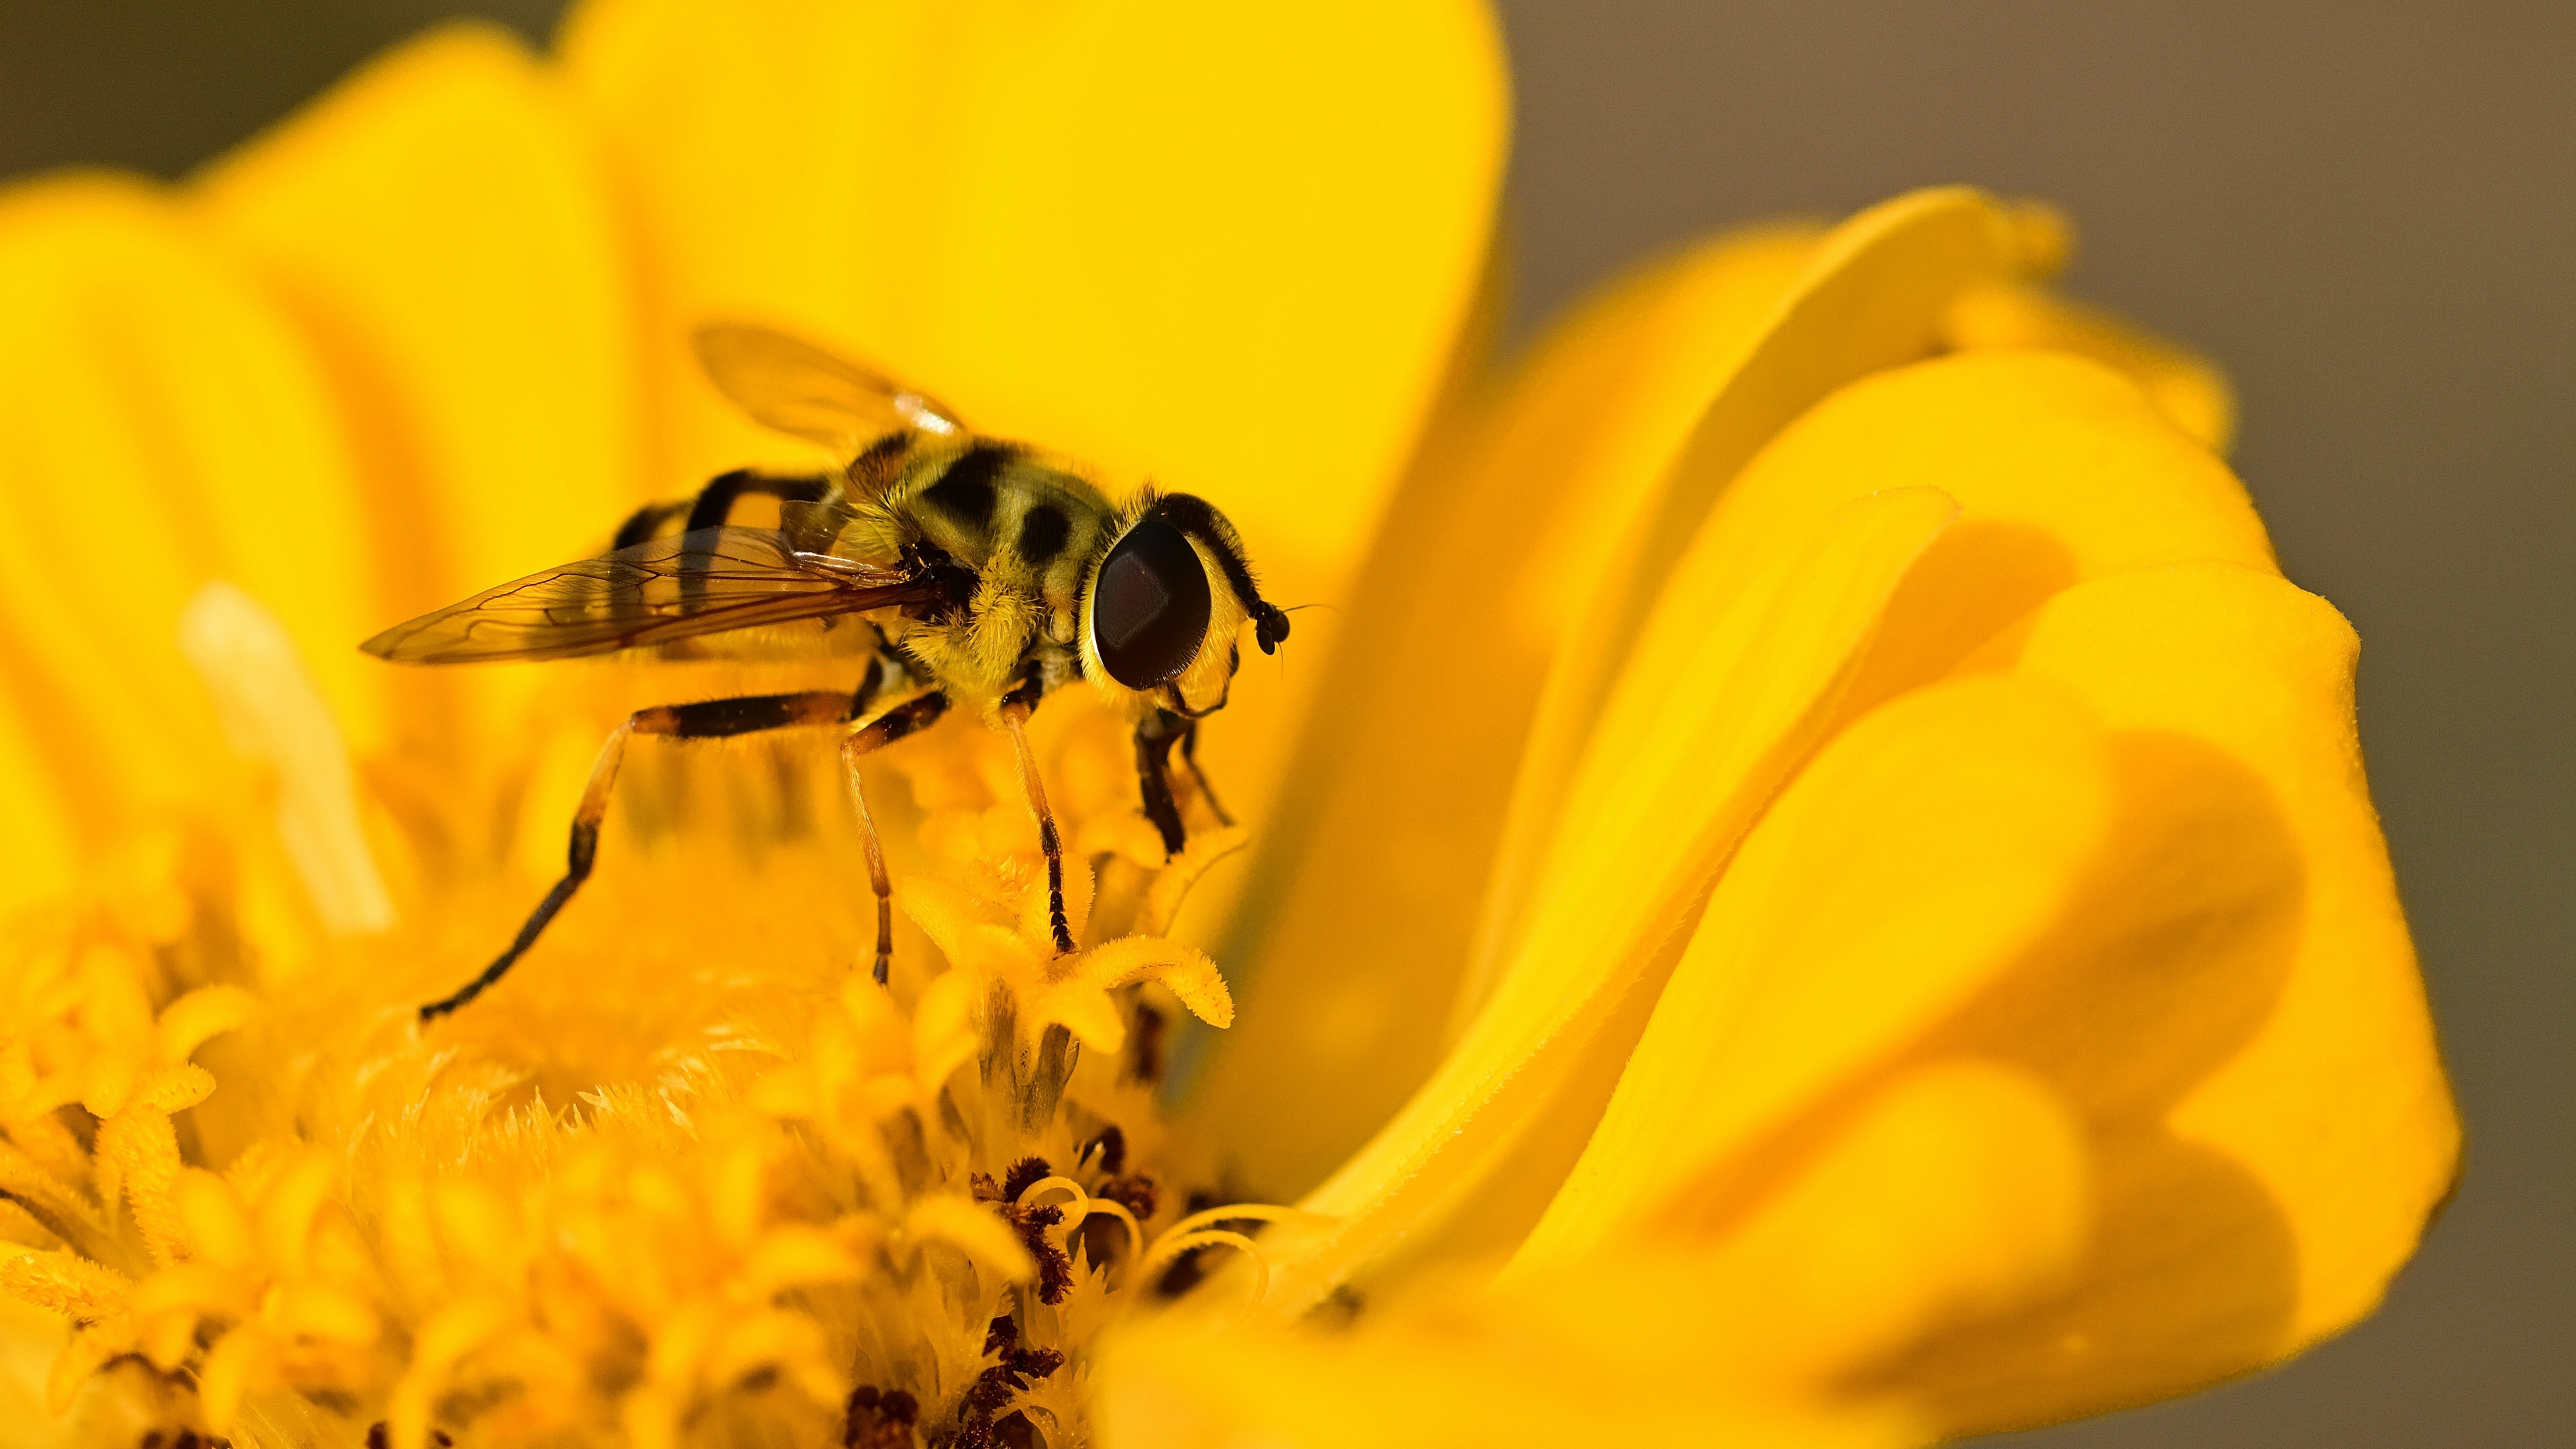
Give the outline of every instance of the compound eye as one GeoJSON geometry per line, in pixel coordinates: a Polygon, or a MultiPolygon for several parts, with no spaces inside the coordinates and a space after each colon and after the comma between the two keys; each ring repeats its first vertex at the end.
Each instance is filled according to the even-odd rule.
{"type": "Polygon", "coordinates": [[[1203,642],[1211,613],[1211,592],[1203,565],[1182,531],[1162,519],[1147,517],[1128,531],[1103,561],[1094,587],[1093,634],[1099,656],[1112,677],[1130,689],[1147,690],[1170,682],[1188,666],[1203,642]]]}

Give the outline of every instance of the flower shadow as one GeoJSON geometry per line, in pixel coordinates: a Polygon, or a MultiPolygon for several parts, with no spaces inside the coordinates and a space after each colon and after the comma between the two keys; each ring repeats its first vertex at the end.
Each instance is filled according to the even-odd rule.
{"type": "Polygon", "coordinates": [[[1964,1060],[2010,1063],[2044,1080],[2081,1125],[2090,1162],[2094,1217],[2090,1247],[2059,1294],[1984,1319],[1950,1315],[1916,1340],[1848,1370],[1840,1386],[1856,1398],[1898,1397],[1947,1436],[2021,1426],[2173,1393],[2275,1357],[2286,1344],[2298,1295],[2297,1245],[2283,1207],[2248,1167],[2191,1139],[2175,1125],[2175,1111],[2251,1042],[2280,999],[2301,937],[2306,873],[2280,800],[2247,766],[2197,738],[2138,729],[2109,736],[2116,792],[2108,843],[2046,931],[1970,1000],[1765,1135],[1692,1192],[1691,1229],[1716,1237],[1749,1220],[1897,1082],[1924,1068],[1964,1060]]]}
{"type": "Polygon", "coordinates": [[[2205,742],[2176,732],[2132,730],[2110,736],[2118,792],[2112,841],[2052,930],[1986,992],[1917,1046],[1917,1060],[1962,1055],[2004,1060],[2033,1071],[2060,1092],[2086,1128],[2096,1212],[2092,1245],[2067,1294],[1982,1323],[1949,1329],[1860,1372],[1857,1385],[1902,1394],[1950,1435],[2023,1426],[2168,1395],[2273,1359],[2286,1349],[2299,1295],[2298,1245],[2287,1212],[2249,1166],[2190,1137],[2178,1111],[2255,1038],[2283,995],[2300,942],[2307,903],[2306,868],[2279,797],[2251,768],[2205,742]]]}

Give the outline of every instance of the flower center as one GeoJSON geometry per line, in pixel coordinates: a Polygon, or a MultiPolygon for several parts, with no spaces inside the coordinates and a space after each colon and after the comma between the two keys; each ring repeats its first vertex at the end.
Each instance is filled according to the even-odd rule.
{"type": "Polygon", "coordinates": [[[376,789],[386,769],[351,770],[291,656],[265,648],[256,606],[193,609],[191,647],[249,756],[271,767],[273,815],[195,822],[89,900],[15,924],[0,1079],[0,1286],[67,1319],[51,1395],[120,1445],[179,1436],[389,1449],[534,1443],[905,1445],[1083,1444],[1094,1343],[1120,1317],[1180,1297],[1261,1290],[1257,1226],[1283,1210],[1225,1203],[1212,1167],[1156,1110],[1169,1028],[1186,1012],[1224,1026],[1233,1006],[1213,961],[1162,934],[1199,873],[1243,840],[1199,799],[1180,802],[1194,834],[1176,857],[1138,809],[1124,729],[1085,701],[1052,702],[1032,733],[1068,845],[1066,900],[1077,949],[1055,948],[1043,871],[1009,741],[962,719],[885,754],[881,814],[904,921],[891,988],[868,979],[874,900],[819,737],[812,768],[762,771],[736,751],[639,770],[627,833],[612,833],[589,893],[507,983],[427,1029],[415,1011],[506,935],[525,906],[525,882],[480,881],[435,859],[439,840],[376,789]],[[804,807],[728,812],[748,789],[811,789],[804,807]],[[1211,1273],[1230,1254],[1252,1271],[1211,1273]]]}

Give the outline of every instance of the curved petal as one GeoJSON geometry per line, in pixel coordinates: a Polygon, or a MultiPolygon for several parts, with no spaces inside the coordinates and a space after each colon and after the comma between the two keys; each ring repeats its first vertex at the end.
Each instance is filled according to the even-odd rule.
{"type": "Polygon", "coordinates": [[[1608,522],[1618,539],[1603,575],[1609,585],[1581,601],[1549,668],[1515,781],[1495,867],[1488,878],[1460,1013],[1473,1012],[1497,986],[1504,961],[1520,939],[1519,926],[1541,896],[1534,878],[1572,774],[1645,622],[1684,550],[1697,548],[1713,506],[1733,497],[1738,474],[1771,437],[1838,387],[1933,352],[1941,319],[1962,290],[2010,274],[2020,257],[2010,220],[1984,195],[1963,187],[1913,192],[1857,214],[1829,233],[1758,339],[1698,420],[1677,461],[1628,516],[1608,522]]]}
{"type": "Polygon", "coordinates": [[[2369,1312],[2455,1180],[2460,1135],[2382,839],[2362,779],[2351,710],[2352,631],[2328,605],[2263,572],[2208,564],[2133,573],[2066,592],[1980,661],[2074,691],[2113,730],[2140,793],[2204,796],[2201,827],[2143,858],[2129,889],[2166,902],[2090,967],[1957,1026],[1961,1036],[2003,1042],[2071,1092],[2087,1117],[2104,1166],[2104,1233],[2074,1295],[2042,1310],[1923,1348],[1886,1368],[1879,1381],[1920,1400],[1955,1432],[2040,1422],[2170,1395],[2286,1356],[2369,1312]],[[2241,797],[2232,819],[2208,797],[2223,780],[2241,797]]]}
{"type": "MultiPolygon", "coordinates": [[[[458,23],[395,48],[271,132],[217,162],[195,185],[204,219],[283,299],[326,363],[359,457],[383,622],[438,607],[475,590],[598,550],[645,491],[629,272],[605,180],[567,102],[517,42],[495,27],[458,23]]],[[[442,690],[504,698],[504,675],[486,670],[467,678],[403,676],[405,731],[435,757],[452,749],[451,733],[420,699],[442,690]]]]}
{"type": "Polygon", "coordinates": [[[1301,1312],[1351,1275],[1376,1263],[1476,1192],[1527,1129],[1552,1114],[1598,1111],[1598,1103],[1559,1098],[1559,1090],[1624,994],[1658,989],[1657,955],[1751,820],[1817,741],[1892,592],[1956,509],[1934,490],[1899,490],[1856,502],[1771,566],[1727,608],[1712,608],[1712,595],[1734,592],[1737,580],[1710,572],[1698,550],[1685,558],[1637,647],[1639,661],[1605,711],[1599,750],[1587,756],[1545,868],[1548,885],[1493,1000],[1430,1079],[1377,1135],[1300,1205],[1336,1223],[1309,1242],[1286,1246],[1266,1309],[1301,1312]]]}
{"type": "Polygon", "coordinates": [[[671,0],[600,0],[571,17],[562,46],[570,77],[600,119],[643,223],[656,408],[671,412],[670,456],[684,472],[732,466],[752,442],[680,355],[686,328],[716,314],[764,316],[857,348],[956,402],[979,428],[1040,440],[1130,479],[1205,492],[1229,511],[1271,569],[1306,593],[1338,574],[1378,508],[1437,383],[1481,266],[1504,146],[1504,77],[1491,18],[1463,0],[1257,8],[1104,0],[1044,6],[826,5],[797,0],[707,8],[671,0]]]}
{"type": "Polygon", "coordinates": [[[1928,689],[1869,715],[1819,754],[1753,830],[1717,887],[1581,1160],[1513,1262],[1515,1274],[1544,1274],[1608,1249],[1671,1202],[1687,1198],[1702,1237],[1786,1181],[1780,1158],[1814,1146],[1818,1133],[1781,1147],[1760,1171],[1740,1165],[1757,1144],[1962,1007],[2043,937],[2113,828],[2112,772],[2100,731],[2060,692],[2016,682],[1976,681],[1928,689]]]}
{"type": "Polygon", "coordinates": [[[2302,1343],[2342,1327],[2375,1305],[2388,1277],[2405,1259],[2456,1170],[2459,1133],[2383,837],[2361,773],[2353,702],[2354,634],[2332,606],[2273,577],[2214,565],[2136,574],[2070,592],[2041,613],[2016,648],[2015,673],[2050,679],[2080,694],[2114,729],[2179,731],[2223,751],[2261,777],[2278,797],[2305,867],[2305,912],[2279,1001],[2236,1058],[2178,1103],[2173,1121],[2179,1135],[2229,1151],[2258,1176],[2288,1212],[2299,1237],[2300,1307],[2291,1332],[2302,1343]]]}
{"type": "Polygon", "coordinates": [[[1962,521],[1909,580],[1851,695],[1854,712],[1944,674],[1999,631],[2060,590],[2085,580],[2168,563],[2210,559],[2267,571],[2275,569],[2268,539],[2241,485],[2223,464],[2171,426],[2132,381],[2099,364],[2061,352],[1991,351],[1957,354],[1876,375],[1839,392],[1781,433],[1719,504],[1713,546],[1740,573],[1777,553],[1780,534],[1855,496],[1891,486],[1936,486],[1960,500],[1962,521]]]}
{"type": "Polygon", "coordinates": [[[1269,1195],[1309,1188],[1384,1121],[1436,1063],[1515,762],[1556,629],[1607,563],[1608,536],[1591,520],[1634,508],[1804,266],[1816,238],[1808,229],[1780,228],[1719,240],[1627,279],[1560,326],[1497,392],[1476,402],[1473,435],[1453,465],[1408,478],[1348,606],[1366,645],[1336,651],[1318,694],[1333,704],[1312,720],[1293,776],[1265,821],[1254,881],[1221,955],[1250,992],[1240,1024],[1217,1047],[1194,1110],[1209,1139],[1228,1143],[1230,1168],[1269,1195]]]}
{"type": "Polygon", "coordinates": [[[1943,326],[1949,345],[1960,350],[2012,348],[2059,350],[2093,358],[2132,377],[2174,427],[2212,451],[2224,455],[2233,439],[2235,403],[2228,381],[2215,365],[2174,341],[2149,333],[2113,315],[2025,282],[2006,282],[1969,290],[1954,304],[1943,326]]]}
{"type": "MultiPolygon", "coordinates": [[[[1842,1133],[1883,1082],[1961,1055],[2011,1063],[2041,1080],[2079,1123],[2091,1169],[2095,1234],[2064,1291],[1995,1318],[1990,1311],[1924,1320],[1909,1342],[1820,1319],[1813,1343],[1776,1347],[1828,1370],[1856,1393],[1899,1395],[1949,1435],[2048,1421],[2174,1393],[2278,1358],[2367,1311],[2451,1180],[2458,1136],[2350,731],[2350,633],[2329,608],[2255,568],[2205,563],[2129,572],[2064,592],[1969,665],[2009,676],[1935,686],[1873,712],[1818,759],[1748,839],[1683,958],[1586,1153],[1513,1269],[1540,1278],[1639,1236],[1739,1238],[1842,1133]],[[2026,774],[2052,752],[2003,721],[1927,753],[1919,780],[1834,779],[1898,721],[1998,690],[2056,699],[2093,742],[2090,789],[1997,775],[1938,809],[1922,789],[1981,757],[2026,774]],[[2058,839],[2016,825],[2071,810],[2058,839]]],[[[1909,1222],[1918,1204],[1890,1191],[1860,1194],[1831,1210],[1859,1221],[1909,1222]]]]}

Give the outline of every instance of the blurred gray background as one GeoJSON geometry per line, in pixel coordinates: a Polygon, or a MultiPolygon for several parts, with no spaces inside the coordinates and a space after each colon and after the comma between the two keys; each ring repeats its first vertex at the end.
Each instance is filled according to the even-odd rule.
{"type": "MultiPolygon", "coordinates": [[[[2243,413],[2238,457],[2293,579],[2337,602],[2362,632],[2364,741],[2472,1138],[2466,1185],[2378,1317],[2292,1366],[2187,1401],[1997,1442],[2038,1449],[2126,1446],[2563,1446],[2576,1443],[2576,716],[2570,575],[2576,562],[2576,7],[2563,0],[2302,3],[1811,0],[1770,6],[1646,0],[1501,0],[1520,92],[1515,179],[1521,330],[1624,262],[1716,225],[1782,211],[1840,213],[1914,184],[1958,180],[2058,200],[2082,223],[2075,289],[2205,348],[2234,373],[2243,413]]],[[[542,36],[558,6],[539,0],[464,8],[422,0],[87,0],[79,5],[0,0],[0,175],[89,160],[173,175],[291,107],[367,53],[444,14],[476,10],[542,36]]]]}

